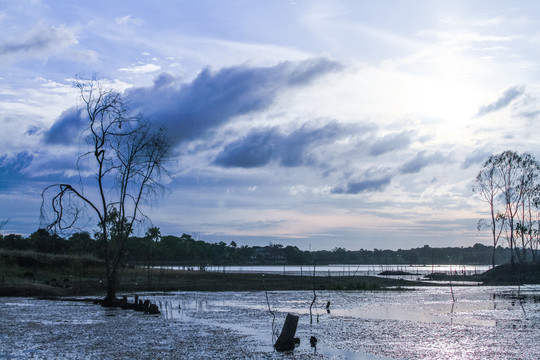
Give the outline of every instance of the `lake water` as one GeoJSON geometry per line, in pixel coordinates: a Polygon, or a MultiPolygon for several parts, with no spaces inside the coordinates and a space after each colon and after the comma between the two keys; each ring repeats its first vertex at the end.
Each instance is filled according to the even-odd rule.
{"type": "MultiPolygon", "coordinates": [[[[243,266],[207,266],[205,271],[236,273],[268,273],[290,275],[313,276],[375,276],[384,271],[401,271],[413,274],[409,276],[400,275],[399,278],[412,279],[416,279],[432,273],[439,273],[465,275],[469,275],[486,272],[492,266],[484,265],[397,265],[393,264],[387,265],[349,264],[337,264],[335,265],[321,265],[317,266],[309,265],[265,265],[243,266]]],[[[185,267],[173,267],[173,269],[185,269],[185,267]]]]}
{"type": "Polygon", "coordinates": [[[40,300],[25,298],[0,298],[0,359],[282,359],[540,359],[540,286],[526,286],[518,287],[456,287],[442,286],[419,288],[409,291],[383,291],[371,292],[341,291],[318,291],[311,324],[309,308],[314,294],[309,291],[258,292],[179,292],[138,295],[159,305],[163,314],[158,316],[147,315],[129,310],[109,309],[83,302],[40,300]],[[280,354],[274,351],[272,346],[288,312],[300,315],[297,334],[302,344],[291,353],[280,354]],[[308,342],[312,335],[318,339],[317,348],[312,348],[308,342]],[[330,313],[326,311],[326,302],[330,301],[330,313]],[[275,315],[274,327],[273,320],[269,307],[275,315]]]}

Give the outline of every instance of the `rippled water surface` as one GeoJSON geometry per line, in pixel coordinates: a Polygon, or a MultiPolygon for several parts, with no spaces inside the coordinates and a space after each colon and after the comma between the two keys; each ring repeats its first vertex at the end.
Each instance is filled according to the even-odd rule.
{"type": "Polygon", "coordinates": [[[310,323],[310,307],[314,292],[272,292],[216,293],[194,292],[139,294],[143,298],[158,304],[163,314],[158,316],[147,315],[129,310],[109,309],[83,302],[40,300],[21,298],[0,298],[0,359],[32,358],[37,359],[79,359],[83,358],[106,359],[372,359],[540,359],[540,287],[533,286],[517,287],[445,287],[399,291],[361,292],[318,291],[310,323]],[[288,312],[300,315],[297,334],[302,343],[291,353],[276,353],[272,346],[288,312]],[[312,335],[318,339],[317,348],[312,348],[308,342],[312,335]],[[329,312],[325,309],[330,300],[329,312]]]}

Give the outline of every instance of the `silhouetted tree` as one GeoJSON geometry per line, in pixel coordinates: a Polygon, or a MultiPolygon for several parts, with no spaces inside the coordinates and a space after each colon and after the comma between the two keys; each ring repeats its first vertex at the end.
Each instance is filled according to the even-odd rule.
{"type": "Polygon", "coordinates": [[[107,278],[107,295],[103,304],[114,304],[116,300],[117,272],[123,256],[126,242],[133,230],[135,223],[142,220],[141,205],[163,189],[159,179],[166,174],[165,165],[169,147],[163,128],[157,129],[139,115],[130,113],[123,100],[120,93],[112,89],[106,89],[103,82],[93,80],[78,80],[75,85],[79,88],[83,114],[88,124],[81,138],[86,139],[87,151],[80,155],[77,168],[83,160],[88,160],[88,168],[95,172],[93,177],[80,175],[79,184],[60,183],[47,186],[42,193],[42,216],[52,215],[52,219],[48,222],[47,229],[63,230],[73,227],[80,217],[82,206],[89,207],[98,219],[99,230],[96,237],[104,247],[104,255],[107,278]],[[84,191],[91,187],[94,191],[84,191]]]}
{"type": "Polygon", "coordinates": [[[62,254],[67,252],[69,245],[67,241],[60,237],[56,234],[50,234],[47,230],[43,229],[39,229],[30,235],[30,241],[33,245],[34,250],[38,252],[49,253],[53,253],[62,254]]]}
{"type": "Polygon", "coordinates": [[[97,249],[97,245],[95,240],[93,240],[88,232],[79,232],[72,234],[68,240],[69,242],[69,252],[76,254],[96,254],[97,249]]]}
{"type": "Polygon", "coordinates": [[[28,238],[24,238],[22,235],[18,234],[9,234],[5,236],[4,236],[2,240],[2,247],[7,249],[14,250],[28,250],[32,249],[32,245],[29,240],[28,238]]]}
{"type": "Polygon", "coordinates": [[[149,286],[151,279],[150,273],[151,275],[150,269],[152,258],[153,252],[155,254],[154,243],[161,239],[161,233],[159,227],[150,227],[147,231],[145,235],[147,246],[147,282],[149,286]]]}
{"type": "Polygon", "coordinates": [[[534,257],[538,234],[534,227],[539,227],[538,209],[540,195],[539,190],[538,178],[540,171],[540,166],[533,156],[526,153],[521,155],[513,151],[508,150],[499,154],[490,156],[484,164],[476,179],[476,183],[472,190],[479,195],[481,199],[489,204],[491,217],[490,226],[495,250],[500,235],[504,233],[511,252],[511,261],[513,265],[515,255],[519,262],[524,262],[526,258],[526,252],[529,247],[534,257]]]}
{"type": "MultiPolygon", "coordinates": [[[[482,170],[480,170],[476,178],[475,183],[473,186],[473,192],[479,196],[479,199],[487,203],[490,209],[490,216],[489,227],[491,231],[493,244],[492,263],[493,268],[495,265],[495,252],[501,233],[503,229],[503,225],[497,226],[498,222],[505,222],[505,217],[500,215],[496,212],[495,205],[496,199],[501,190],[495,178],[496,174],[495,173],[496,170],[492,155],[484,164],[482,170]]],[[[480,230],[488,223],[483,219],[478,222],[478,230],[480,230]]]]}

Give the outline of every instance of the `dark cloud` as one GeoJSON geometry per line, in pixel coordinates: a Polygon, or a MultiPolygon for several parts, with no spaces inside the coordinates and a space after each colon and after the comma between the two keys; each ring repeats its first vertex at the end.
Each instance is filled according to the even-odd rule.
{"type": "Polygon", "coordinates": [[[27,127],[26,135],[34,135],[40,132],[42,127],[31,125],[27,127]]]}
{"type": "Polygon", "coordinates": [[[22,152],[10,157],[6,155],[0,157],[0,190],[5,190],[9,188],[15,187],[25,178],[22,174],[23,170],[31,163],[33,159],[33,155],[27,152],[22,152]]]}
{"type": "Polygon", "coordinates": [[[342,66],[338,63],[324,58],[318,58],[297,62],[283,62],[271,67],[259,67],[237,66],[222,69],[218,71],[204,70],[189,84],[178,85],[171,75],[160,75],[153,86],[129,90],[126,95],[129,103],[145,115],[169,129],[171,138],[176,143],[197,138],[207,131],[222,125],[233,117],[265,109],[271,105],[278,93],[291,87],[305,85],[324,74],[340,70],[342,66]]]}
{"type": "Polygon", "coordinates": [[[9,175],[10,173],[19,172],[23,169],[30,164],[33,158],[33,155],[27,152],[20,152],[11,157],[6,155],[0,157],[0,170],[3,175],[9,175]]]}
{"type": "Polygon", "coordinates": [[[58,119],[53,125],[53,126],[46,131],[43,140],[48,144],[70,144],[75,143],[79,140],[79,136],[85,124],[81,119],[80,112],[75,108],[70,108],[62,113],[58,119]]]}
{"type": "Polygon", "coordinates": [[[409,132],[403,132],[398,134],[391,134],[384,137],[374,142],[370,149],[370,155],[377,156],[393,151],[407,148],[411,142],[411,137],[409,132]]]}
{"type": "MultiPolygon", "coordinates": [[[[278,93],[292,87],[305,85],[323,75],[332,72],[338,71],[343,68],[339,63],[323,58],[315,58],[299,62],[283,62],[271,67],[236,66],[213,71],[205,68],[191,83],[180,84],[174,76],[164,73],[156,78],[152,86],[129,89],[125,95],[127,103],[134,112],[140,113],[168,129],[170,138],[174,144],[199,138],[209,130],[223,125],[233,117],[265,109],[272,104],[278,93]]],[[[77,139],[76,134],[82,130],[82,125],[75,109],[69,109],[64,112],[50,129],[46,132],[45,139],[46,143],[69,143],[77,139]]]]}
{"type": "Polygon", "coordinates": [[[282,135],[277,132],[276,127],[265,131],[252,132],[245,137],[226,145],[224,149],[214,160],[214,164],[224,167],[233,167],[250,168],[263,166],[267,164],[276,157],[279,145],[282,141],[282,135]]]}
{"type": "Polygon", "coordinates": [[[34,31],[25,37],[10,40],[0,43],[0,57],[5,56],[11,56],[20,54],[39,53],[47,53],[52,50],[64,47],[71,44],[75,44],[77,41],[74,35],[68,30],[62,27],[52,27],[48,28],[42,28],[34,31]]]}
{"type": "Polygon", "coordinates": [[[364,192],[371,192],[382,191],[389,185],[391,181],[391,177],[387,175],[383,177],[375,179],[369,179],[361,181],[355,182],[349,182],[346,184],[332,188],[331,193],[336,194],[358,194],[364,192]]]}
{"type": "Polygon", "coordinates": [[[261,129],[256,130],[244,137],[228,144],[224,148],[222,152],[218,154],[213,163],[223,167],[242,167],[247,168],[264,166],[274,160],[279,161],[280,165],[287,167],[293,167],[313,164],[314,161],[310,155],[309,150],[317,146],[333,140],[348,133],[349,126],[343,126],[334,122],[332,122],[321,127],[315,128],[307,124],[289,134],[285,134],[279,131],[277,127],[261,129]]]}
{"type": "Polygon", "coordinates": [[[421,151],[412,159],[401,166],[398,170],[403,174],[410,174],[417,173],[427,166],[432,164],[441,162],[445,160],[443,156],[438,153],[430,155],[425,155],[426,151],[421,151]]]}
{"type": "Polygon", "coordinates": [[[482,150],[475,150],[475,151],[469,154],[463,163],[462,166],[464,169],[468,168],[473,165],[483,163],[491,154],[482,150]]]}
{"type": "Polygon", "coordinates": [[[524,93],[526,87],[522,86],[515,86],[506,90],[499,99],[498,99],[493,103],[480,107],[479,112],[478,110],[477,116],[482,116],[487,114],[501,109],[507,106],[515,99],[524,93]]]}
{"type": "Polygon", "coordinates": [[[25,151],[9,156],[0,156],[0,184],[5,183],[13,182],[17,179],[29,179],[27,178],[44,179],[51,178],[58,182],[58,175],[69,177],[78,175],[80,170],[81,174],[89,170],[89,164],[75,152],[54,152],[42,151],[30,153],[25,151]]]}
{"type": "Polygon", "coordinates": [[[50,176],[55,174],[68,177],[77,175],[79,172],[83,173],[88,170],[88,164],[82,157],[81,161],[78,161],[79,157],[77,153],[67,152],[69,153],[39,153],[33,154],[32,162],[23,168],[20,172],[31,177],[43,177],[50,176]]]}
{"type": "Polygon", "coordinates": [[[331,122],[323,126],[315,128],[306,123],[302,127],[283,138],[282,145],[279,150],[279,156],[281,165],[288,167],[300,166],[305,165],[310,165],[314,161],[308,154],[309,150],[324,143],[331,142],[338,138],[350,133],[351,126],[345,126],[335,122],[331,122]]]}

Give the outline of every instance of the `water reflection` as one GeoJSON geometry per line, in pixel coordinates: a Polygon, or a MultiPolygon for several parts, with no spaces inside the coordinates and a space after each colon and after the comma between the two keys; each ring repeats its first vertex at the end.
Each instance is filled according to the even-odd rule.
{"type": "MultiPolygon", "coordinates": [[[[475,288],[472,292],[467,288],[457,288],[453,290],[454,298],[447,287],[435,289],[419,289],[409,292],[320,292],[320,299],[314,306],[318,322],[331,322],[337,319],[344,322],[348,319],[417,322],[440,324],[447,324],[451,326],[478,326],[492,328],[502,323],[488,314],[497,309],[497,297],[489,292],[475,288]],[[320,307],[324,313],[318,312],[320,307]]],[[[170,300],[167,309],[180,309],[175,311],[166,311],[167,317],[186,321],[201,321],[197,314],[206,311],[215,313],[224,311],[228,308],[243,309],[248,312],[257,311],[261,314],[266,314],[266,322],[271,334],[264,342],[272,345],[276,336],[275,327],[270,323],[274,320],[268,311],[269,307],[263,293],[258,294],[259,299],[255,301],[256,293],[251,293],[240,299],[228,296],[221,300],[170,300]]],[[[309,320],[310,295],[306,293],[304,297],[290,296],[291,292],[272,292],[271,310],[279,314],[293,313],[306,316],[309,320]]],[[[233,324],[224,325],[244,333],[263,339],[268,330],[257,333],[254,328],[237,327],[233,324]]],[[[508,308],[510,303],[506,302],[508,308]]]]}
{"type": "Polygon", "coordinates": [[[186,292],[151,294],[138,294],[159,305],[163,316],[149,317],[137,312],[105,309],[86,304],[76,307],[74,303],[0,298],[0,357],[29,357],[28,350],[38,358],[53,358],[60,353],[69,358],[85,358],[122,357],[127,350],[132,358],[150,358],[154,357],[191,359],[206,358],[248,358],[267,359],[298,358],[337,359],[412,359],[420,358],[449,359],[498,359],[509,358],[540,359],[540,348],[537,344],[540,337],[540,286],[513,287],[453,287],[454,302],[450,288],[446,287],[420,288],[410,291],[345,292],[335,291],[317,291],[317,300],[311,309],[320,319],[310,324],[309,311],[313,296],[310,291],[252,292],[235,293],[229,292],[209,293],[186,292]],[[275,355],[273,348],[273,328],[281,329],[288,312],[301,316],[296,334],[302,341],[292,355],[275,355]],[[273,318],[268,309],[275,313],[275,327],[271,326],[273,318]],[[310,340],[313,335],[318,341],[312,348],[310,340]]]}
{"type": "MultiPolygon", "coordinates": [[[[313,265],[264,265],[242,266],[208,266],[204,269],[207,271],[229,273],[268,273],[290,275],[296,275],[309,277],[314,275],[317,276],[378,276],[402,278],[409,280],[422,280],[423,276],[433,273],[439,273],[461,275],[469,275],[481,273],[489,270],[492,266],[482,265],[439,265],[435,264],[431,265],[408,265],[386,264],[382,265],[366,264],[335,264],[331,265],[318,265],[314,267],[313,265]],[[410,275],[378,275],[383,272],[400,272],[407,273],[410,275]]],[[[168,267],[168,268],[185,270],[185,267],[179,266],[168,267]]]]}

